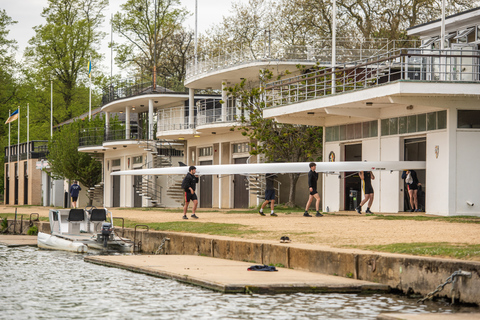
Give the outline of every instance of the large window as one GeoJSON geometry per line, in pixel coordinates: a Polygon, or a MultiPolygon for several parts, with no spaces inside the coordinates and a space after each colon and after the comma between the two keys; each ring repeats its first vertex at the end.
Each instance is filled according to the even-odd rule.
{"type": "Polygon", "coordinates": [[[440,111],[424,114],[422,114],[384,119],[381,120],[381,135],[383,136],[400,134],[420,132],[428,131],[433,130],[446,129],[446,111],[440,111]]]}
{"type": "Polygon", "coordinates": [[[457,128],[480,128],[480,110],[458,110],[457,128]]]}
{"type": "Polygon", "coordinates": [[[365,138],[374,137],[378,136],[378,132],[377,121],[372,121],[368,122],[364,122],[352,124],[329,127],[326,127],[326,131],[325,134],[326,138],[326,142],[339,141],[348,140],[352,140],[365,138]]]}

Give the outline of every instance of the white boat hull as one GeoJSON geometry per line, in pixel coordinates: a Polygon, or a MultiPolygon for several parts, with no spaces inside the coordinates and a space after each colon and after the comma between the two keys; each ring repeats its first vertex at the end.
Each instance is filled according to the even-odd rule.
{"type": "Polygon", "coordinates": [[[88,246],[81,242],[69,240],[53,235],[39,232],[37,236],[37,243],[38,247],[43,249],[58,250],[69,251],[79,253],[86,253],[88,250],[88,246]]]}

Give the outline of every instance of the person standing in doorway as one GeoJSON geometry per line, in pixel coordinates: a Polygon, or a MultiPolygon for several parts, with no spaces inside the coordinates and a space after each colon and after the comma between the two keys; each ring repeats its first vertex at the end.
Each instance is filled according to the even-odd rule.
{"type": "Polygon", "coordinates": [[[264,207],[270,202],[270,206],[271,210],[270,216],[277,216],[274,211],[275,196],[274,181],[274,180],[276,176],[275,174],[266,174],[266,183],[265,196],[265,200],[261,207],[258,213],[262,216],[266,216],[263,212],[264,207]]]}
{"type": "Polygon", "coordinates": [[[363,189],[365,197],[364,198],[359,205],[359,206],[356,207],[356,211],[360,214],[361,214],[361,209],[364,204],[368,201],[368,203],[367,208],[365,212],[368,214],[373,214],[370,209],[373,203],[374,197],[374,191],[372,186],[371,181],[375,179],[373,172],[369,171],[361,171],[360,170],[359,175],[363,183],[363,189]]]}
{"type": "Polygon", "coordinates": [[[319,212],[320,198],[320,197],[317,191],[318,174],[319,173],[315,172],[316,168],[316,164],[312,162],[312,163],[309,164],[310,170],[308,174],[308,182],[310,194],[306,206],[305,211],[303,216],[306,217],[311,217],[311,216],[308,212],[310,205],[314,198],[316,199],[316,217],[321,217],[324,215],[319,212]]]}
{"type": "Polygon", "coordinates": [[[72,208],[77,208],[77,203],[80,190],[81,192],[81,188],[78,184],[76,180],[74,180],[72,186],[71,184],[70,189],[69,191],[71,196],[72,204],[72,208]]]}
{"type": "Polygon", "coordinates": [[[415,170],[407,170],[402,173],[402,179],[405,179],[407,186],[409,196],[410,204],[410,208],[411,206],[410,212],[418,212],[422,211],[418,208],[418,186],[422,184],[420,184],[415,170]]]}
{"type": "Polygon", "coordinates": [[[192,213],[191,217],[198,220],[198,216],[196,216],[196,209],[198,204],[198,200],[195,191],[196,184],[199,181],[198,176],[195,175],[196,171],[196,166],[190,166],[189,171],[185,177],[182,182],[182,187],[184,190],[184,199],[185,201],[183,213],[183,219],[188,219],[187,215],[186,215],[190,201],[194,202],[193,203],[192,213]]]}

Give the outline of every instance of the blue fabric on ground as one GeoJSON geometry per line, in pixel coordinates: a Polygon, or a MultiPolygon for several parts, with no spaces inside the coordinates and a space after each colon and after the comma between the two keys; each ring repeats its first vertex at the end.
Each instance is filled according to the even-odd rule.
{"type": "Polygon", "coordinates": [[[251,266],[246,270],[251,271],[279,271],[274,267],[276,266],[259,265],[255,265],[251,266]]]}

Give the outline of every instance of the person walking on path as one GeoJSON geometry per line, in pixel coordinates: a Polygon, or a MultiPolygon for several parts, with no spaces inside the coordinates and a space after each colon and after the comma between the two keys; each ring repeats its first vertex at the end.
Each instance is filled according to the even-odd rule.
{"type": "Polygon", "coordinates": [[[360,215],[361,213],[361,209],[364,204],[368,201],[367,209],[365,212],[368,214],[373,214],[370,209],[372,205],[374,198],[374,191],[372,186],[371,181],[375,179],[373,172],[369,171],[361,171],[360,170],[359,175],[363,183],[363,189],[365,197],[361,202],[355,209],[360,215]]]}
{"type": "Polygon", "coordinates": [[[183,210],[183,219],[188,219],[187,215],[186,215],[190,201],[194,202],[193,203],[192,213],[191,217],[198,220],[198,216],[196,216],[196,209],[198,204],[198,200],[195,191],[196,184],[199,181],[198,176],[195,175],[196,171],[196,166],[190,166],[189,171],[185,177],[182,182],[182,187],[184,190],[184,198],[185,202],[183,210]]]}
{"type": "Polygon", "coordinates": [[[319,193],[318,195],[317,188],[318,174],[319,173],[315,172],[316,168],[316,164],[313,162],[309,164],[310,170],[308,174],[308,182],[310,194],[306,206],[305,211],[303,216],[306,217],[312,217],[308,212],[310,205],[314,198],[316,199],[316,217],[321,217],[324,215],[319,212],[320,198],[319,193]]]}
{"type": "Polygon", "coordinates": [[[70,187],[69,193],[70,193],[72,201],[72,208],[77,208],[77,202],[79,194],[80,190],[81,192],[81,188],[78,184],[76,180],[74,180],[72,185],[70,187]]]}
{"type": "Polygon", "coordinates": [[[415,170],[407,170],[402,173],[402,179],[405,179],[407,186],[409,197],[411,209],[410,212],[418,212],[422,211],[418,208],[418,186],[422,184],[420,184],[415,170]]]}
{"type": "Polygon", "coordinates": [[[270,202],[270,206],[271,210],[270,216],[277,216],[274,211],[275,196],[274,181],[274,180],[276,176],[275,174],[266,174],[266,183],[265,196],[265,200],[261,207],[258,213],[262,216],[266,216],[263,212],[264,207],[270,202]]]}

